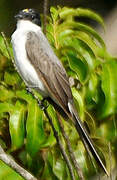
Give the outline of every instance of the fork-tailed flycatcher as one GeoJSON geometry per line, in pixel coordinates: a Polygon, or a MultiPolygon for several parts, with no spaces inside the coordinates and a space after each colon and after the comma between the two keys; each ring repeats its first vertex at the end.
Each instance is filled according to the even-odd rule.
{"type": "Polygon", "coordinates": [[[94,146],[92,141],[89,136],[83,124],[78,115],[74,104],[72,95],[67,74],[62,64],[52,49],[47,39],[42,31],[40,25],[41,27],[40,17],[39,13],[33,9],[24,9],[18,13],[15,17],[17,20],[17,27],[16,31],[12,34],[12,43],[15,60],[15,64],[16,68],[28,87],[36,89],[44,98],[49,98],[62,109],[67,116],[71,119],[75,127],[78,132],[80,137],[84,144],[90,151],[98,163],[102,168],[107,175],[109,175],[103,163],[94,146]]]}

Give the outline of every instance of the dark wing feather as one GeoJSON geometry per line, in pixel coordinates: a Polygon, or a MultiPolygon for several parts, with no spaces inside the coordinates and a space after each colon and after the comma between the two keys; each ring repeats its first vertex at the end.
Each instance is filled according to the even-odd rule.
{"type": "Polygon", "coordinates": [[[54,53],[49,44],[47,40],[42,33],[39,33],[37,34],[33,32],[29,32],[28,35],[28,37],[26,43],[26,50],[28,58],[36,70],[39,76],[42,80],[45,86],[53,97],[53,98],[57,103],[59,100],[59,104],[63,107],[64,105],[64,108],[68,107],[68,100],[71,99],[72,99],[72,95],[71,90],[69,84],[68,78],[64,69],[61,63],[54,53]]]}

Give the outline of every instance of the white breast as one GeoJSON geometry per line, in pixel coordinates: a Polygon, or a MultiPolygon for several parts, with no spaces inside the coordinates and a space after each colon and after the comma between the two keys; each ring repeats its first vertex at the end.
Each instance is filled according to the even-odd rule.
{"type": "Polygon", "coordinates": [[[40,80],[38,75],[34,68],[28,59],[25,48],[25,46],[27,34],[30,30],[35,32],[41,28],[35,25],[33,28],[33,24],[29,22],[25,23],[25,26],[22,25],[24,24],[21,24],[25,22],[20,22],[20,23],[16,31],[13,33],[11,42],[12,42],[14,56],[15,60],[15,64],[18,71],[21,76],[27,85],[27,86],[33,88],[31,87],[38,89],[41,94],[45,97],[48,96],[48,93],[45,87],[44,86],[42,81],[40,80]]]}

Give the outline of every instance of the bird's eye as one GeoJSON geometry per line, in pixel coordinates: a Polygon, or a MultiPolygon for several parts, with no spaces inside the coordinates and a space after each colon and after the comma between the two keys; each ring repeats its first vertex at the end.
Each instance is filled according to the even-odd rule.
{"type": "Polygon", "coordinates": [[[31,18],[34,19],[35,18],[32,14],[31,18]]]}

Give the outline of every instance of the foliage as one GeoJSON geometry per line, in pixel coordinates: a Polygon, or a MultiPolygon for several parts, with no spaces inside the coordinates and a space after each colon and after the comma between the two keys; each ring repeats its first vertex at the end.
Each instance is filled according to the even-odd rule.
{"type": "MultiPolygon", "coordinates": [[[[104,28],[104,23],[101,17],[94,12],[84,9],[79,8],[75,9],[65,7],[63,8],[58,7],[58,8],[51,7],[50,11],[51,15],[48,19],[47,30],[46,35],[55,52],[62,62],[66,70],[68,75],[74,79],[74,83],[72,90],[75,102],[81,118],[86,124],[90,131],[90,135],[93,139],[102,157],[105,160],[108,171],[110,167],[108,143],[112,141],[112,146],[116,147],[116,129],[117,95],[116,78],[117,59],[110,56],[106,50],[105,44],[103,40],[93,28],[81,22],[80,21],[79,17],[87,17],[99,22],[104,28]],[[107,130],[111,127],[111,131],[107,130]]],[[[33,173],[37,177],[41,177],[41,179],[54,179],[69,180],[70,178],[67,167],[61,155],[52,131],[47,119],[34,98],[25,89],[25,85],[14,68],[4,43],[2,36],[0,36],[0,114],[0,141],[3,147],[27,169],[33,173]]],[[[87,179],[96,173],[96,170],[87,157],[85,150],[74,128],[65,121],[62,120],[65,130],[69,136],[74,153],[75,151],[76,158],[80,165],[87,179]]],[[[61,134],[56,113],[51,105],[48,106],[48,111],[60,136],[61,134]]],[[[10,169],[3,165],[0,165],[0,177],[6,178],[6,174],[10,173],[13,177],[17,176],[10,169]]],[[[113,168],[115,164],[114,150],[112,156],[113,168]]],[[[12,55],[12,49],[10,44],[9,49],[12,55]]],[[[66,148],[65,144],[63,141],[64,148],[66,148]]],[[[16,177],[18,179],[22,179],[17,177],[16,177]]]]}

